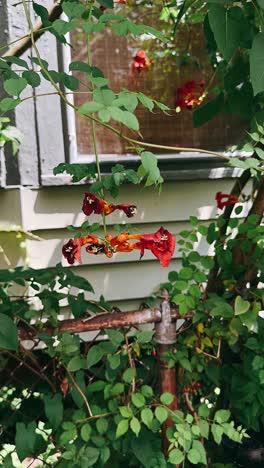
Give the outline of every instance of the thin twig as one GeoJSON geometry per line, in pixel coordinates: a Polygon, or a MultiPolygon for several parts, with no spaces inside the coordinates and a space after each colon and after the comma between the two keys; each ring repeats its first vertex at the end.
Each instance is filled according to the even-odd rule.
{"type": "Polygon", "coordinates": [[[88,413],[90,417],[93,417],[93,415],[88,401],[87,398],[80,387],[75,380],[72,374],[67,368],[65,365],[64,367],[66,371],[70,377],[76,389],[83,399],[85,403],[88,413]]]}

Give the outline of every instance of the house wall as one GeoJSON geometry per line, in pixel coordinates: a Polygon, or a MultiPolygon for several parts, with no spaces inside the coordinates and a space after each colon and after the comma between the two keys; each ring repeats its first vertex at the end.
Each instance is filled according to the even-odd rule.
{"type": "MultiPolygon", "coordinates": [[[[52,267],[61,261],[66,266],[61,254],[62,244],[71,236],[66,228],[69,223],[79,227],[85,218],[80,209],[86,185],[72,185],[69,176],[53,176],[52,170],[59,163],[68,162],[74,138],[74,128],[68,121],[66,126],[67,115],[57,96],[44,96],[36,100],[29,99],[15,109],[11,116],[13,122],[24,135],[24,140],[17,157],[13,157],[8,146],[0,154],[1,187],[0,192],[1,209],[0,222],[0,245],[4,250],[6,257],[0,252],[0,267],[3,268],[26,264],[34,268],[52,267]],[[28,233],[29,231],[43,240],[38,240],[28,233]]],[[[221,160],[212,156],[202,157],[197,152],[188,154],[178,154],[176,158],[166,156],[162,168],[165,182],[161,195],[153,188],[145,189],[128,185],[123,187],[119,198],[120,202],[137,203],[139,212],[132,221],[141,232],[154,232],[162,225],[176,235],[182,230],[188,228],[188,215],[198,216],[205,223],[216,216],[215,201],[215,193],[220,190],[228,192],[238,172],[225,166],[221,160]]],[[[123,309],[129,309],[145,299],[153,292],[160,282],[165,281],[169,271],[179,267],[180,263],[180,254],[177,246],[174,258],[169,268],[162,268],[154,257],[148,252],[140,262],[137,253],[125,254],[119,253],[111,259],[86,255],[82,265],[72,267],[75,272],[87,278],[94,286],[97,298],[102,294],[117,306],[123,309]]],[[[17,4],[16,9],[6,0],[0,0],[0,43],[11,42],[27,32],[27,27],[21,4],[17,4]]],[[[50,69],[57,69],[62,57],[54,36],[45,34],[38,40],[38,47],[42,56],[49,57],[50,69]]],[[[54,91],[48,81],[42,80],[41,86],[35,91],[39,94],[54,91]]],[[[125,222],[124,217],[114,214],[107,218],[110,227],[119,222],[125,222]]],[[[197,250],[206,254],[207,247],[198,242],[197,250]]],[[[28,59],[34,53],[30,49],[22,58],[28,59]]],[[[43,0],[42,4],[51,6],[52,0],[43,0]]],[[[94,216],[93,221],[99,220],[94,216]]]]}
{"type": "MultiPolygon", "coordinates": [[[[1,224],[5,230],[15,230],[14,225],[20,225],[24,233],[28,231],[42,240],[33,238],[26,234],[19,238],[12,232],[2,232],[0,238],[1,244],[10,260],[12,266],[26,264],[34,268],[53,267],[59,262],[69,268],[61,253],[63,243],[72,236],[66,225],[80,226],[86,218],[81,209],[83,194],[89,187],[80,185],[78,186],[69,186],[34,188],[23,187],[0,191],[3,209],[1,217],[1,224]],[[22,248],[18,247],[22,241],[22,248]]],[[[190,228],[188,220],[189,215],[197,216],[203,223],[207,223],[218,215],[215,205],[215,193],[220,190],[228,193],[233,183],[233,178],[167,181],[160,195],[154,188],[144,188],[127,185],[122,188],[119,199],[123,203],[129,202],[136,203],[138,207],[138,214],[130,222],[142,232],[154,232],[162,225],[168,229],[177,237],[182,230],[190,228]]],[[[111,260],[104,256],[94,256],[84,253],[82,265],[70,267],[78,274],[88,279],[94,287],[96,300],[102,294],[117,307],[128,309],[137,305],[144,300],[156,289],[160,282],[165,282],[169,271],[179,268],[181,255],[177,246],[169,268],[162,268],[152,254],[147,251],[143,259],[139,261],[139,252],[125,253],[118,253],[111,260]]],[[[113,214],[107,217],[110,232],[113,232],[113,224],[128,221],[123,215],[113,214]]],[[[203,242],[198,242],[194,248],[202,254],[207,254],[208,246],[203,242]]],[[[101,218],[96,215],[91,218],[91,222],[98,222],[101,218]]],[[[3,254],[0,258],[1,269],[5,267],[3,254]]]]}

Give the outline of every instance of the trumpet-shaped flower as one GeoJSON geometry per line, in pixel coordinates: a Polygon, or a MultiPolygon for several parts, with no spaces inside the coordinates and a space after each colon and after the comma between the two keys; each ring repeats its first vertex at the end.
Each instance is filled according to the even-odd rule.
{"type": "Polygon", "coordinates": [[[222,210],[226,206],[235,204],[239,202],[239,198],[235,195],[225,194],[221,192],[217,192],[215,198],[215,199],[217,203],[217,207],[222,210]]]}

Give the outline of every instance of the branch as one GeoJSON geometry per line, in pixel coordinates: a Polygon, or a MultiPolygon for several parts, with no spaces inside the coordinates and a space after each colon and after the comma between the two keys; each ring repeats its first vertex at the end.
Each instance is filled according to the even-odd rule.
{"type": "MultiPolygon", "coordinates": [[[[239,291],[243,290],[248,282],[250,283],[256,278],[258,271],[256,266],[250,262],[250,258],[256,248],[256,244],[252,244],[252,247],[248,253],[244,253],[241,248],[241,240],[235,247],[233,256],[235,264],[239,264],[243,265],[247,268],[242,279],[239,283],[237,289],[239,291]]],[[[245,221],[246,222],[249,216],[254,215],[258,216],[255,226],[260,224],[264,214],[264,177],[262,177],[258,191],[257,195],[245,221]]]]}
{"type": "MultiPolygon", "coordinates": [[[[78,333],[114,328],[128,327],[150,323],[156,323],[161,321],[161,311],[158,308],[146,309],[134,311],[111,313],[97,314],[92,317],[76,319],[69,319],[59,322],[57,328],[53,327],[43,328],[41,330],[29,331],[19,327],[19,340],[32,339],[40,332],[52,335],[56,329],[56,333],[62,333],[66,331],[73,333],[78,333]]],[[[190,311],[184,316],[179,315],[177,308],[171,308],[171,316],[173,320],[190,318],[194,316],[194,312],[190,311]]]]}
{"type": "MultiPolygon", "coordinates": [[[[219,290],[222,286],[222,282],[220,282],[218,277],[219,275],[219,271],[220,267],[215,253],[215,263],[212,269],[209,274],[206,292],[211,292],[219,290]]],[[[241,194],[244,188],[250,179],[250,170],[245,170],[241,175],[236,181],[230,194],[239,197],[241,194]]],[[[222,216],[225,222],[219,231],[218,242],[216,243],[215,250],[216,250],[219,243],[225,235],[232,213],[236,205],[227,205],[222,216]]]]}
{"type": "MultiPolygon", "coordinates": [[[[16,45],[9,49],[3,56],[13,56],[20,57],[25,52],[32,46],[32,42],[31,33],[29,33],[19,39],[15,41],[16,45]]],[[[63,11],[59,0],[52,7],[49,12],[49,21],[52,23],[59,18],[63,11]]],[[[34,41],[38,40],[44,33],[47,29],[42,22],[38,22],[33,30],[34,41]]]]}

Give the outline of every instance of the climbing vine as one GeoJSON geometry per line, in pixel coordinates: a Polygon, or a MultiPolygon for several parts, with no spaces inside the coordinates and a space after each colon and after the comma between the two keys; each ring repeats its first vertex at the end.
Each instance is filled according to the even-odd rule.
{"type": "Polygon", "coordinates": [[[73,183],[86,182],[81,208],[87,218],[81,227],[68,226],[69,238],[62,247],[62,255],[69,264],[81,263],[83,254],[112,256],[117,252],[129,254],[136,249],[141,259],[147,249],[160,263],[161,267],[168,267],[177,247],[183,261],[180,270],[169,272],[168,281],[157,287],[156,291],[132,318],[115,310],[103,296],[96,302],[86,297],[93,292],[92,284],[66,267],[38,270],[22,267],[0,271],[0,358],[5,382],[0,391],[1,404],[0,417],[3,446],[0,463],[7,468],[27,463],[61,467],[142,466],[149,468],[193,465],[223,467],[240,460],[239,446],[257,443],[263,428],[264,385],[263,324],[263,240],[264,182],[263,178],[264,142],[263,110],[264,82],[264,1],[187,1],[161,2],[125,0],[62,0],[51,13],[41,3],[21,1],[29,32],[22,39],[0,47],[0,74],[5,95],[0,102],[0,147],[12,143],[15,154],[21,139],[20,132],[11,125],[9,113],[26,100],[57,96],[90,124],[95,163],[91,164],[59,164],[54,170],[54,175],[66,172],[71,175],[73,183]],[[156,153],[160,151],[186,152],[193,151],[219,157],[227,164],[241,171],[230,193],[216,192],[215,203],[219,213],[209,225],[190,215],[190,230],[183,230],[176,239],[164,225],[152,233],[137,233],[132,225],[117,225],[115,233],[108,227],[107,216],[118,210],[130,220],[143,207],[114,201],[124,183],[162,188],[163,180],[156,153]],[[174,88],[173,105],[159,101],[140,91],[121,89],[118,93],[112,90],[108,79],[92,60],[91,37],[109,28],[118,37],[132,35],[142,42],[142,46],[131,58],[128,73],[138,80],[168,56],[176,58],[179,67],[199,62],[188,47],[187,52],[174,44],[181,28],[191,28],[197,24],[203,32],[211,73],[209,80],[189,80],[174,88]],[[194,127],[204,125],[220,112],[240,116],[244,130],[242,140],[235,141],[229,153],[150,143],[142,137],[136,112],[139,106],[174,117],[191,111],[194,127]],[[69,47],[69,34],[77,29],[86,35],[87,61],[71,61],[68,70],[52,70],[49,64],[49,57],[42,57],[38,47],[40,34],[52,34],[63,47],[69,47]],[[136,169],[126,164],[115,164],[108,175],[102,174],[98,151],[97,131],[100,126],[120,137],[140,161],[136,169]],[[152,328],[142,329],[137,324],[160,322],[164,300],[175,323],[177,340],[161,356],[152,328]],[[178,386],[175,394],[161,391],[159,369],[162,365],[175,371],[178,386]],[[86,83],[87,100],[77,107],[68,96],[79,92],[80,80],[74,74],[79,71],[86,83]],[[135,9],[156,15],[158,28],[146,23],[147,14],[132,21],[135,9]],[[38,88],[44,80],[50,82],[51,92],[38,94],[38,88]],[[60,318],[61,307],[67,304],[72,318],[60,318]],[[202,240],[209,250],[207,255],[198,254],[198,243],[202,240]],[[88,338],[81,334],[95,329],[94,323],[98,325],[98,333],[88,338]],[[20,58],[29,45],[33,52],[30,57],[20,58]],[[94,214],[101,216],[101,222],[92,222],[94,214]],[[35,17],[41,21],[40,27],[35,28],[35,17]]]}

